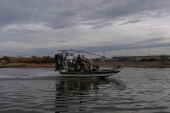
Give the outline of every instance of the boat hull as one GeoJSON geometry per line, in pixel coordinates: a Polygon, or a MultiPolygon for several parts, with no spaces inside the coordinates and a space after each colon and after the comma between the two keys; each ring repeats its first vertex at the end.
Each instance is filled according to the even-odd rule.
{"type": "Polygon", "coordinates": [[[107,69],[103,69],[100,71],[84,70],[86,71],[82,70],[78,72],[76,71],[77,72],[73,71],[71,72],[63,71],[59,71],[59,72],[61,75],[61,77],[65,77],[78,78],[87,78],[98,77],[103,78],[111,76],[118,73],[127,66],[121,65],[123,66],[121,66],[118,68],[107,69]]]}
{"type": "Polygon", "coordinates": [[[64,77],[72,77],[81,78],[79,77],[83,78],[87,78],[98,77],[103,77],[101,78],[106,77],[108,77],[113,75],[119,72],[120,71],[114,71],[116,70],[112,71],[91,71],[77,72],[60,72],[61,76],[64,77]]]}

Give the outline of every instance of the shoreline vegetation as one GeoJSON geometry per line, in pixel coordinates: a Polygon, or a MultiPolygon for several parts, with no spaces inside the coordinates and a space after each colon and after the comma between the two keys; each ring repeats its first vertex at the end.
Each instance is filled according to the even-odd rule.
{"type": "MultiPolygon", "coordinates": [[[[170,68],[170,61],[134,61],[120,62],[116,62],[110,61],[112,62],[98,62],[99,66],[102,67],[109,67],[107,68],[115,67],[121,64],[121,63],[126,65],[126,67],[144,68],[170,68]]],[[[0,63],[0,68],[36,68],[34,67],[41,68],[55,68],[55,63],[17,63],[11,62],[7,63],[7,62],[5,63],[0,63]]],[[[93,63],[92,61],[91,66],[93,63]]]]}

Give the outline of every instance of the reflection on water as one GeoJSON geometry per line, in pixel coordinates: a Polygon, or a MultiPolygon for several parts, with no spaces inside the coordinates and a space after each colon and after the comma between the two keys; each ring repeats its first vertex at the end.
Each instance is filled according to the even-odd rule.
{"type": "Polygon", "coordinates": [[[55,107],[61,109],[61,111],[59,110],[61,112],[67,111],[71,112],[75,112],[75,110],[80,111],[84,111],[88,109],[89,109],[88,103],[92,103],[93,102],[98,101],[99,96],[102,96],[103,93],[100,92],[105,90],[106,93],[108,89],[109,90],[124,90],[125,88],[125,84],[122,83],[124,82],[114,79],[61,79],[60,81],[56,83],[56,92],[55,107]]]}
{"type": "Polygon", "coordinates": [[[127,68],[120,73],[105,79],[87,78],[78,79],[68,78],[61,78],[53,69],[43,68],[33,69],[35,68],[17,69],[12,69],[0,69],[0,113],[64,113],[62,112],[71,113],[113,113],[111,112],[118,113],[169,113],[170,109],[170,70],[169,68],[165,69],[165,68],[160,69],[148,68],[144,69],[140,68],[127,68]]]}

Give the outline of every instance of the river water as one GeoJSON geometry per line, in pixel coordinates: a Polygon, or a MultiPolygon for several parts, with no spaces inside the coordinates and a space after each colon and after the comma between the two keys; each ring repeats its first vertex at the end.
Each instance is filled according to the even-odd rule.
{"type": "Polygon", "coordinates": [[[51,68],[15,68],[17,69],[9,68],[0,68],[0,113],[110,113],[114,112],[115,113],[170,113],[170,69],[168,68],[126,68],[121,72],[117,74],[105,79],[91,78],[61,78],[58,72],[56,72],[51,68]]]}

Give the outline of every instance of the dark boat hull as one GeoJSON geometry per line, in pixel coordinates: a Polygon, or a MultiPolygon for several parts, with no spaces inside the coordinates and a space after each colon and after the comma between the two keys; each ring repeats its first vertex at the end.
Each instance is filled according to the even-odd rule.
{"type": "Polygon", "coordinates": [[[105,74],[118,73],[120,71],[84,71],[82,72],[60,72],[60,74],[81,74],[85,75],[92,74],[105,74]]]}
{"type": "Polygon", "coordinates": [[[101,71],[90,71],[76,72],[60,72],[60,73],[62,77],[76,77],[80,78],[81,76],[81,78],[86,77],[84,78],[98,77],[102,77],[102,78],[111,76],[121,71],[115,70],[109,70],[111,71],[107,70],[103,70],[101,71]]]}

